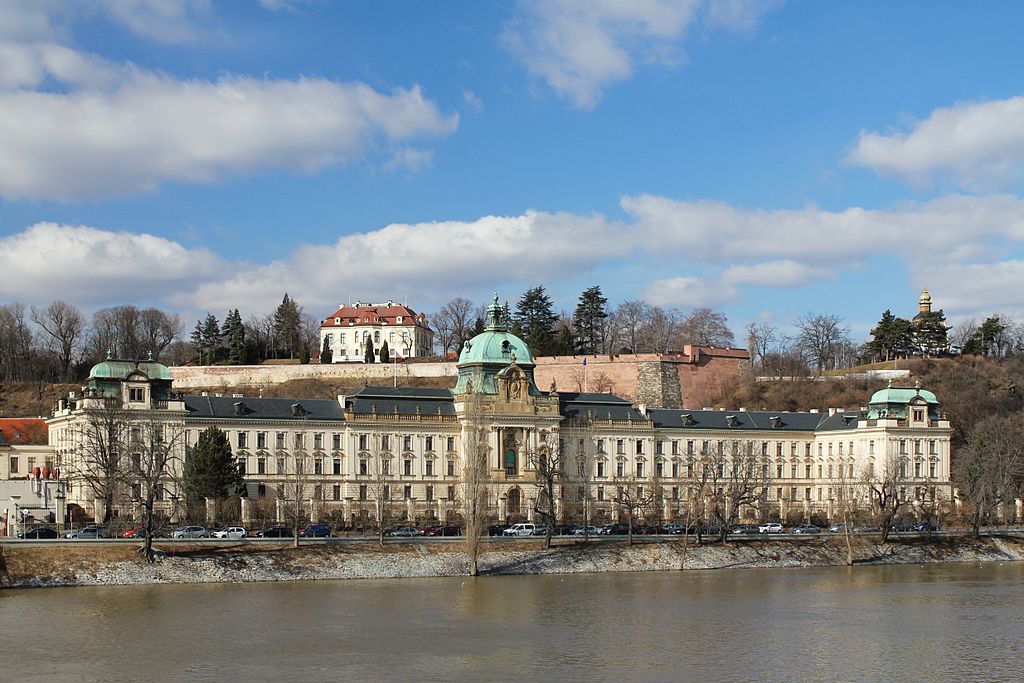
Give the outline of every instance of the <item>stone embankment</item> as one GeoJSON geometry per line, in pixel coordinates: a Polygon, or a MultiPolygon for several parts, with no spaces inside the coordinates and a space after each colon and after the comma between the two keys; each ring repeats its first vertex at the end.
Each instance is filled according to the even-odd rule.
{"type": "MultiPolygon", "coordinates": [[[[469,563],[459,543],[387,543],[383,550],[374,543],[343,543],[312,544],[295,550],[287,544],[164,545],[154,565],[142,561],[134,544],[104,543],[49,545],[7,544],[0,547],[0,587],[92,586],[107,585],[437,577],[467,575],[469,563]]],[[[551,550],[544,550],[538,542],[486,543],[480,562],[481,575],[686,570],[764,567],[795,567],[845,565],[847,548],[840,537],[794,541],[761,540],[697,546],[681,542],[587,543],[560,540],[551,550]]],[[[893,564],[972,561],[1018,561],[1024,559],[1024,535],[986,538],[897,539],[881,545],[876,539],[854,538],[854,564],[893,564]]]]}

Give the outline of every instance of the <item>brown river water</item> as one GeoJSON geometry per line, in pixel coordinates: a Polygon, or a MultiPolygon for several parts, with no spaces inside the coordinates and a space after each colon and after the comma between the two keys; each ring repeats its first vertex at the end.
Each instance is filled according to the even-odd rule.
{"type": "Polygon", "coordinates": [[[703,571],[387,580],[0,590],[0,681],[510,681],[1024,681],[1024,563],[991,563],[703,571]]]}

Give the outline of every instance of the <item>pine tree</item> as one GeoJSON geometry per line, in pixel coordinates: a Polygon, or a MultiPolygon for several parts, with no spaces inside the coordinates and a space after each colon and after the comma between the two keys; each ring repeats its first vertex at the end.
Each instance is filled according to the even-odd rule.
{"type": "Polygon", "coordinates": [[[554,311],[552,303],[542,284],[526,291],[517,304],[516,309],[515,323],[518,327],[521,335],[535,355],[550,355],[554,352],[555,342],[554,326],[558,319],[554,311]]]}
{"type": "Polygon", "coordinates": [[[202,365],[205,351],[203,343],[203,328],[202,321],[197,321],[196,325],[191,335],[190,339],[199,357],[199,364],[202,365]]]}
{"type": "Polygon", "coordinates": [[[235,365],[243,363],[246,359],[245,358],[246,345],[245,340],[245,328],[238,309],[234,309],[233,311],[229,310],[224,322],[222,330],[222,336],[227,347],[228,354],[227,357],[230,363],[235,365]]]}
{"type": "Polygon", "coordinates": [[[368,335],[365,339],[364,359],[364,363],[371,364],[375,362],[375,352],[372,340],[368,335]]]}
{"type": "Polygon", "coordinates": [[[943,311],[939,310],[920,313],[912,320],[913,340],[914,344],[925,356],[933,356],[945,352],[948,348],[948,331],[950,327],[946,325],[946,321],[943,311]]]}
{"type": "Polygon", "coordinates": [[[275,311],[273,318],[275,332],[278,339],[277,347],[282,345],[288,352],[290,358],[294,358],[295,352],[299,349],[301,317],[301,309],[295,301],[286,292],[281,303],[275,311]]]}
{"type": "Polygon", "coordinates": [[[385,364],[390,361],[390,353],[387,340],[384,340],[381,346],[378,354],[380,362],[385,364]]]}
{"type": "Polygon", "coordinates": [[[585,290],[581,295],[573,317],[573,329],[575,337],[575,353],[588,354],[597,353],[603,349],[604,343],[604,320],[608,317],[607,306],[607,298],[603,296],[600,287],[596,285],[585,290]]]}
{"type": "Polygon", "coordinates": [[[183,487],[187,503],[190,507],[202,504],[205,498],[223,499],[236,491],[242,482],[226,433],[215,427],[210,427],[200,433],[195,447],[187,454],[183,470],[183,487]]]}
{"type": "Polygon", "coordinates": [[[328,337],[325,336],[320,356],[320,364],[331,364],[333,361],[333,352],[330,346],[328,337]]]}

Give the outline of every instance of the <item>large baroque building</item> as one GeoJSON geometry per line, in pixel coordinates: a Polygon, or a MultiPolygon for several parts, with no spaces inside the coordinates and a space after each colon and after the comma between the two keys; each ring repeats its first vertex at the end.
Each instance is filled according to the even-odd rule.
{"type": "MultiPolygon", "coordinates": [[[[505,521],[533,518],[538,495],[537,474],[538,453],[560,456],[556,506],[563,519],[618,520],[627,512],[662,521],[706,513],[709,505],[731,496],[742,496],[741,516],[747,519],[832,517],[843,499],[865,509],[871,504],[863,482],[889,479],[911,509],[928,504],[950,506],[950,427],[934,394],[921,388],[885,387],[871,396],[867,409],[800,412],[647,408],[610,394],[567,392],[536,386],[534,357],[525,343],[505,328],[495,299],[485,331],[465,343],[459,358],[455,389],[367,387],[336,400],[282,399],[173,394],[166,368],[156,363],[109,360],[94,367],[84,394],[62,400],[48,426],[59,467],[70,476],[69,500],[99,515],[83,472],[83,434],[91,403],[112,396],[135,417],[166,422],[169,434],[181,429],[183,458],[205,428],[217,427],[227,433],[247,488],[242,519],[264,508],[280,520],[297,496],[305,516],[357,527],[385,510],[391,519],[416,521],[457,519],[463,509],[465,464],[476,455],[485,462],[486,497],[492,517],[505,521]]],[[[161,508],[172,516],[179,500],[176,477],[169,477],[161,508]]],[[[127,492],[120,513],[133,505],[127,492]]]]}
{"type": "Polygon", "coordinates": [[[364,361],[367,344],[371,344],[377,352],[386,341],[392,357],[399,355],[406,358],[419,358],[432,356],[433,333],[424,314],[417,314],[407,306],[389,300],[385,303],[376,304],[357,301],[351,305],[341,304],[335,312],[323,320],[320,329],[320,350],[330,349],[333,363],[364,361]]]}

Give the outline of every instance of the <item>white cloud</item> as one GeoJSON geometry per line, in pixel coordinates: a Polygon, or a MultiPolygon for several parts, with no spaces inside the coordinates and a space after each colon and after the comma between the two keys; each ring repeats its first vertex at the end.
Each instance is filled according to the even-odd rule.
{"type": "Polygon", "coordinates": [[[738,291],[730,286],[724,286],[720,283],[713,280],[696,278],[691,276],[681,276],[655,281],[646,289],[641,298],[653,305],[678,307],[682,308],[717,305],[734,298],[738,295],[738,291]]]}
{"type": "Polygon", "coordinates": [[[949,178],[966,188],[978,190],[1019,186],[1024,179],[1024,97],[975,103],[960,103],[948,108],[937,109],[908,132],[882,133],[871,131],[861,132],[857,145],[848,156],[849,163],[870,168],[884,175],[900,176],[914,183],[925,183],[937,177],[949,178]]]}
{"type": "Polygon", "coordinates": [[[480,97],[473,92],[468,90],[463,90],[462,95],[464,102],[471,108],[477,111],[483,111],[484,105],[480,97]]]}
{"type": "Polygon", "coordinates": [[[64,201],[135,194],[152,190],[167,181],[212,182],[227,176],[271,168],[312,172],[356,158],[376,145],[449,134],[458,126],[457,114],[445,115],[415,87],[383,94],[361,83],[341,84],[321,79],[261,80],[243,77],[225,77],[215,82],[179,80],[140,72],[112,91],[88,89],[70,93],[13,91],[0,94],[0,195],[10,199],[55,199],[64,201]]]}
{"type": "Polygon", "coordinates": [[[993,262],[954,264],[924,265],[911,271],[915,281],[928,288],[935,302],[940,302],[948,317],[959,316],[984,318],[992,314],[1006,313],[1018,319],[1024,319],[1024,260],[1010,259],[993,262]]]}
{"type": "Polygon", "coordinates": [[[502,38],[505,47],[522,62],[530,74],[546,82],[549,87],[581,108],[594,108],[606,86],[631,77],[635,63],[677,64],[684,59],[679,44],[689,28],[701,18],[701,11],[705,10],[704,23],[710,28],[751,31],[762,14],[778,3],[743,0],[726,0],[722,3],[702,0],[522,0],[520,17],[505,28],[502,38]]]}
{"type": "Polygon", "coordinates": [[[195,281],[213,277],[223,266],[221,259],[205,249],[187,249],[173,241],[149,234],[105,231],[85,226],[73,226],[50,223],[38,223],[21,232],[0,239],[0,294],[4,299],[40,303],[59,298],[71,300],[77,305],[152,298],[164,298],[167,292],[194,285],[195,281]]]}
{"type": "Polygon", "coordinates": [[[102,9],[110,18],[127,28],[134,34],[158,43],[169,44],[189,43],[198,40],[203,34],[201,25],[209,14],[211,6],[209,0],[100,0],[98,7],[102,9]]]}
{"type": "Polygon", "coordinates": [[[722,278],[723,282],[729,285],[750,285],[776,287],[794,287],[806,284],[815,280],[834,277],[835,273],[827,269],[819,268],[788,259],[746,265],[731,266],[724,271],[722,278]]]}

